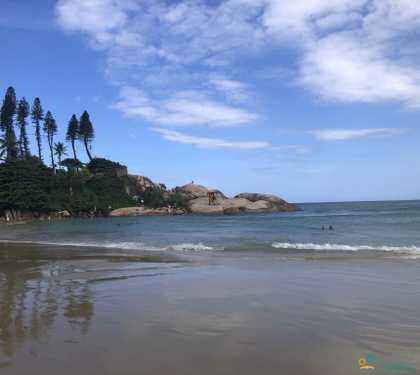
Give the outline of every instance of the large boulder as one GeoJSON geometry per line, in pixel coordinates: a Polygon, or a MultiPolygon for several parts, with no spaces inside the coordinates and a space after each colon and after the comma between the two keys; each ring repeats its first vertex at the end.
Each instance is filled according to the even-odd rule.
{"type": "Polygon", "coordinates": [[[144,216],[162,216],[170,214],[167,208],[149,209],[142,207],[126,207],[128,208],[124,208],[116,209],[110,212],[109,216],[112,217],[123,217],[144,216]]]}
{"type": "Polygon", "coordinates": [[[224,213],[224,209],[222,205],[220,204],[209,205],[208,197],[199,197],[201,198],[196,198],[190,201],[189,204],[189,208],[191,213],[198,214],[222,214],[224,213]]]}
{"type": "Polygon", "coordinates": [[[209,190],[206,187],[199,185],[191,183],[178,188],[177,187],[177,192],[178,192],[185,196],[186,199],[191,200],[198,198],[203,198],[208,197],[209,190]]]}
{"type": "MultiPolygon", "coordinates": [[[[295,205],[291,204],[280,198],[274,195],[270,194],[248,193],[241,193],[234,197],[237,198],[241,198],[246,199],[254,203],[260,202],[259,204],[261,210],[264,210],[262,201],[270,203],[270,208],[266,208],[273,211],[297,211],[300,209],[295,205]]],[[[257,205],[253,207],[259,207],[257,205]]]]}

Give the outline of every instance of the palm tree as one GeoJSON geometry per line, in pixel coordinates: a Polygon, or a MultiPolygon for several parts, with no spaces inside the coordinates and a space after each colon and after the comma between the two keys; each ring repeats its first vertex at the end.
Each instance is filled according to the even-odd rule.
{"type": "Polygon", "coordinates": [[[54,144],[54,152],[56,156],[57,154],[59,165],[61,165],[63,155],[67,155],[67,147],[62,142],[58,142],[54,144]]]}
{"type": "Polygon", "coordinates": [[[79,122],[75,114],[73,114],[69,122],[67,131],[66,136],[66,140],[71,142],[71,144],[73,152],[74,159],[77,160],[76,150],[75,145],[75,141],[78,139],[79,135],[79,122]]]}
{"type": "Polygon", "coordinates": [[[57,130],[57,125],[55,120],[51,112],[49,111],[48,111],[45,116],[43,129],[46,133],[47,134],[47,138],[50,150],[51,160],[51,164],[54,171],[55,173],[55,165],[53,149],[54,145],[54,135],[56,134],[57,130]]]}
{"type": "Polygon", "coordinates": [[[90,160],[92,160],[92,157],[90,152],[91,144],[94,138],[94,131],[93,126],[90,120],[89,115],[86,110],[84,111],[80,119],[79,135],[79,139],[83,141],[86,151],[86,152],[90,160]]]}

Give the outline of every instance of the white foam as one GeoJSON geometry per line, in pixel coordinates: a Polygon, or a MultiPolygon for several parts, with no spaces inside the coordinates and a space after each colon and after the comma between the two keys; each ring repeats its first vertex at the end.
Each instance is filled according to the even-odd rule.
{"type": "Polygon", "coordinates": [[[412,246],[380,246],[358,245],[350,245],[334,244],[326,243],[322,244],[308,243],[301,243],[275,242],[271,244],[273,248],[286,249],[306,250],[323,251],[374,251],[395,252],[399,253],[420,254],[420,247],[412,246]]]}
{"type": "Polygon", "coordinates": [[[90,247],[99,248],[116,249],[127,250],[158,251],[196,251],[194,252],[202,251],[223,250],[223,248],[216,248],[200,243],[183,243],[160,247],[148,245],[140,242],[108,242],[100,243],[78,242],[60,242],[38,241],[26,241],[4,240],[0,240],[0,243],[30,244],[53,246],[80,247],[90,247]]]}
{"type": "Polygon", "coordinates": [[[219,250],[223,250],[223,248],[216,248],[209,246],[205,245],[202,243],[195,244],[193,243],[184,243],[182,244],[172,245],[168,248],[177,251],[206,251],[219,250]]]}

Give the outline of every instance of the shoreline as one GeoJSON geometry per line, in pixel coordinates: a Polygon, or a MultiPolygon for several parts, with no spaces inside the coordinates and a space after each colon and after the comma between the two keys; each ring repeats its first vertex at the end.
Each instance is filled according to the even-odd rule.
{"type": "Polygon", "coordinates": [[[418,345],[420,334],[417,328],[420,324],[418,290],[418,263],[356,260],[349,262],[286,261],[272,255],[253,257],[223,256],[170,262],[111,254],[104,249],[63,249],[40,246],[7,246],[7,251],[0,243],[0,294],[5,296],[0,321],[0,365],[6,363],[9,375],[46,373],[69,375],[86,372],[87,368],[102,374],[157,374],[178,373],[212,375],[215,362],[221,375],[236,373],[251,375],[259,371],[267,375],[284,374],[320,375],[327,373],[350,375],[358,371],[358,359],[366,353],[377,353],[385,363],[392,363],[392,355],[403,354],[402,361],[419,365],[418,345]],[[404,311],[404,320],[399,319],[398,311],[404,311]],[[185,361],[185,353],[189,354],[190,361],[185,361]]]}

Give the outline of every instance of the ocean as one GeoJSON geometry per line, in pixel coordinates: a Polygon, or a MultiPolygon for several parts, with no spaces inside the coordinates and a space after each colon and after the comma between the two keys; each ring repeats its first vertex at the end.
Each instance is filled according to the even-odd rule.
{"type": "Polygon", "coordinates": [[[24,225],[6,226],[0,227],[0,240],[23,241],[46,244],[82,246],[93,246],[131,250],[158,250],[178,252],[271,252],[287,255],[326,254],[361,256],[398,256],[413,257],[420,256],[420,201],[395,201],[389,202],[309,203],[299,205],[303,211],[291,213],[254,214],[231,216],[188,216],[123,218],[42,222],[35,222],[24,225]]]}
{"type": "Polygon", "coordinates": [[[150,217],[55,221],[0,226],[0,372],[9,375],[75,375],[167,375],[252,375],[257,374],[346,375],[359,374],[368,367],[378,374],[420,373],[420,201],[376,202],[301,204],[302,212],[262,215],[150,217]]]}

